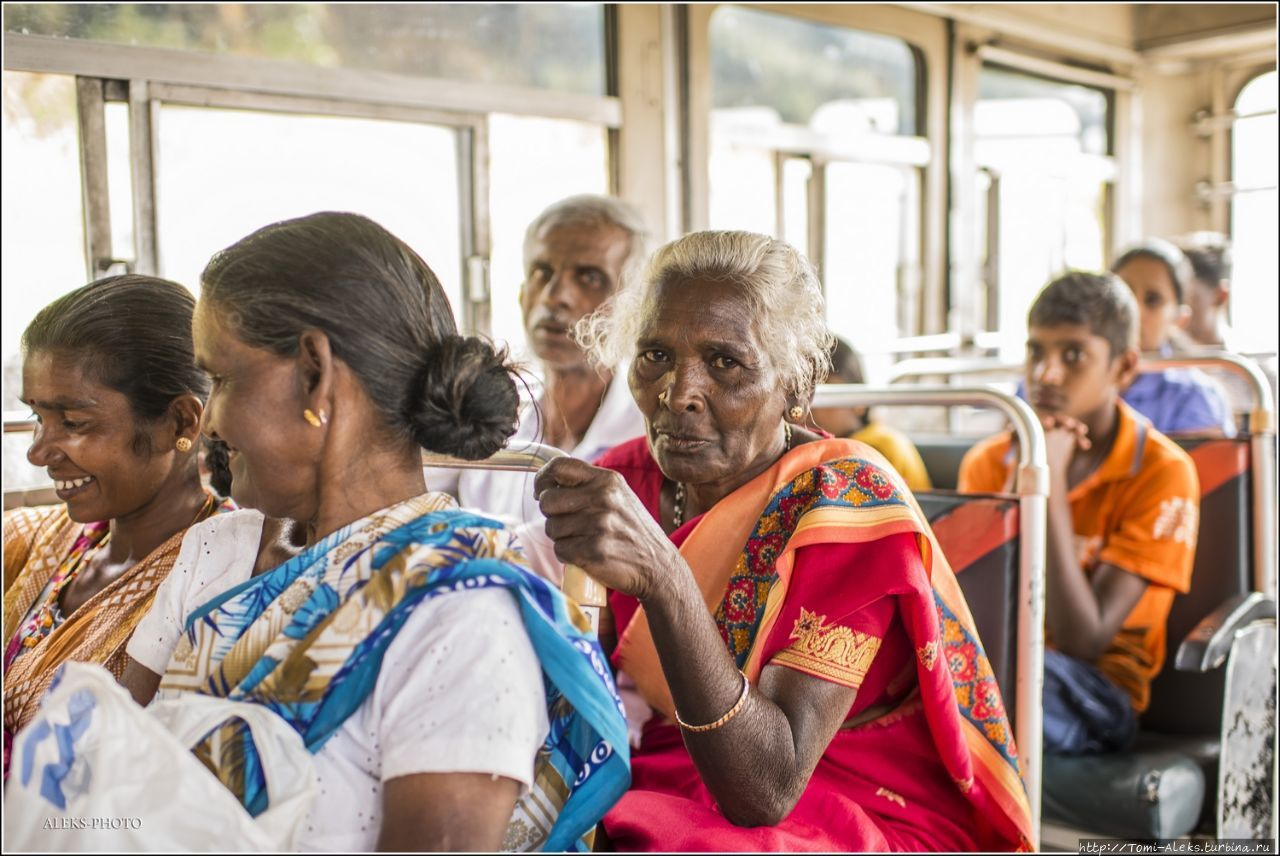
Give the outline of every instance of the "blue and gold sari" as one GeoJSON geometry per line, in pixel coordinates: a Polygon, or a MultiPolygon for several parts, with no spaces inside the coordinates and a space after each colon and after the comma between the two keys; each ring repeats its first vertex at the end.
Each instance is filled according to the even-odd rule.
{"type": "MultiPolygon", "coordinates": [[[[205,604],[188,618],[185,634],[161,683],[162,692],[191,691],[264,705],[283,717],[301,736],[309,751],[316,754],[374,689],[384,653],[415,608],[426,600],[459,590],[505,587],[517,598],[526,630],[542,665],[550,731],[536,759],[533,787],[518,801],[503,849],[589,850],[595,825],[629,786],[629,753],[625,720],[607,662],[580,611],[548,582],[528,570],[511,537],[498,521],[458,509],[447,496],[431,493],[392,506],[336,531],[281,566],[252,578],[205,604]]],[[[253,742],[240,719],[231,719],[213,731],[193,750],[255,817],[268,807],[269,799],[253,742]]]]}

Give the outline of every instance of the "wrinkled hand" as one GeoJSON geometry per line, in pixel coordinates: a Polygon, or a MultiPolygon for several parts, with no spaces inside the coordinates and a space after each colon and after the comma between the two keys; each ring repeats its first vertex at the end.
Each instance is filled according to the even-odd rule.
{"type": "Polygon", "coordinates": [[[1090,449],[1091,441],[1087,435],[1087,426],[1073,417],[1061,415],[1045,415],[1040,420],[1044,431],[1046,443],[1047,462],[1051,473],[1065,474],[1076,451],[1090,449]]]}
{"type": "Polygon", "coordinates": [[[576,564],[608,588],[646,600],[662,581],[684,563],[678,552],[619,474],[569,457],[561,457],[548,462],[535,477],[534,494],[546,519],[545,532],[554,543],[556,558],[567,564],[576,564]]]}

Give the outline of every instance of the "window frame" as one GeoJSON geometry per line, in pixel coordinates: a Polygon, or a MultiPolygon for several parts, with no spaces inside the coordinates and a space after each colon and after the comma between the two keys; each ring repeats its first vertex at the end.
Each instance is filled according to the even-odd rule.
{"type": "Polygon", "coordinates": [[[8,33],[4,34],[5,70],[74,75],[77,83],[86,237],[86,273],[91,280],[123,267],[133,272],[155,274],[158,268],[155,208],[155,116],[159,103],[419,122],[454,128],[458,135],[463,294],[459,323],[469,333],[489,334],[491,317],[488,272],[491,245],[488,185],[488,115],[496,113],[578,121],[602,126],[605,131],[610,193],[618,191],[623,99],[612,92],[618,87],[616,36],[618,16],[606,8],[604,36],[610,95],[594,96],[532,88],[437,79],[384,72],[320,67],[286,61],[8,33]],[[128,104],[135,241],[133,259],[115,259],[112,252],[109,191],[107,186],[105,104],[122,101],[128,104]]]}
{"type": "Polygon", "coordinates": [[[952,330],[960,337],[959,355],[987,349],[1001,341],[1000,331],[990,329],[990,320],[999,317],[1000,284],[997,271],[983,259],[999,258],[997,211],[991,211],[990,196],[999,185],[999,172],[978,161],[973,118],[978,100],[979,74],[986,65],[1057,82],[1101,90],[1108,98],[1109,155],[1087,155],[1105,175],[1103,201],[1103,256],[1110,259],[1115,249],[1140,237],[1140,148],[1134,130],[1141,125],[1134,66],[1117,60],[1081,56],[1030,44],[998,45],[992,31],[973,24],[958,23],[953,30],[952,118],[953,122],[951,233],[950,237],[952,330]],[[978,203],[976,185],[979,172],[987,172],[992,178],[986,206],[978,203]],[[983,211],[986,240],[980,247],[976,217],[983,211]]]}
{"type": "MultiPolygon", "coordinates": [[[[947,172],[949,131],[947,120],[947,22],[938,16],[890,6],[793,5],[749,4],[752,10],[897,38],[909,46],[917,61],[916,136],[871,135],[853,145],[795,128],[780,128],[766,146],[757,146],[785,157],[808,157],[815,168],[809,187],[820,187],[823,164],[834,160],[917,167],[922,173],[917,255],[921,269],[921,305],[911,335],[946,332],[947,172]]],[[[725,3],[688,6],[687,46],[688,162],[695,167],[686,171],[684,192],[689,212],[688,229],[708,229],[710,206],[709,172],[711,139],[712,84],[710,32],[711,15],[725,3]]],[[[820,216],[810,215],[808,247],[802,248],[817,264],[823,257],[824,227],[820,216]]],[[[822,200],[811,194],[810,211],[819,210],[822,200]]],[[[761,142],[758,134],[753,136],[753,145],[761,142]]]]}

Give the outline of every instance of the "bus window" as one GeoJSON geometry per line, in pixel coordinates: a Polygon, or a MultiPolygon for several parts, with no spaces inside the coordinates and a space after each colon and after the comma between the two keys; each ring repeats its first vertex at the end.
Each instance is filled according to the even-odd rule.
{"type": "Polygon", "coordinates": [[[727,5],[714,10],[709,24],[713,107],[710,126],[709,224],[713,228],[745,229],[780,236],[804,250],[820,270],[827,294],[829,324],[869,353],[899,337],[919,333],[920,269],[923,168],[931,161],[928,144],[922,137],[922,104],[918,86],[923,67],[916,50],[897,37],[727,5]],[[871,320],[862,310],[874,305],[879,313],[871,320]]]}
{"type": "Polygon", "coordinates": [[[833,163],[826,165],[826,235],[823,280],[826,291],[828,322],[833,331],[872,355],[887,350],[893,340],[915,329],[913,310],[919,301],[919,173],[914,169],[877,164],[833,163]]]}
{"type": "Polygon", "coordinates": [[[1275,153],[1277,148],[1277,72],[1271,71],[1256,77],[1242,88],[1233,107],[1238,119],[1232,125],[1232,168],[1231,233],[1233,244],[1233,268],[1231,280],[1231,298],[1228,307],[1232,327],[1241,350],[1274,353],[1278,346],[1275,319],[1277,312],[1277,169],[1275,153]]]}
{"type": "Polygon", "coordinates": [[[784,123],[807,126],[822,106],[839,101],[858,111],[868,127],[880,133],[910,136],[917,134],[916,64],[910,47],[897,38],[729,5],[716,9],[711,20],[711,40],[714,108],[771,107],[784,123]]]}
{"type": "Polygon", "coordinates": [[[286,61],[310,65],[493,84],[534,87],[599,96],[605,94],[604,8],[598,4],[355,4],[245,3],[223,4],[38,4],[5,4],[5,30],[9,32],[286,61]],[[572,50],[547,50],[549,44],[572,45],[572,50]]]}
{"type": "Polygon", "coordinates": [[[976,165],[983,174],[978,187],[984,199],[984,212],[997,212],[992,224],[984,217],[985,245],[977,255],[993,262],[986,274],[986,318],[997,322],[995,329],[1008,334],[1001,343],[1001,357],[1014,360],[1022,356],[1026,313],[1034,296],[1051,278],[1069,267],[1098,270],[1106,267],[1109,187],[1115,176],[1109,132],[1109,100],[1107,92],[983,64],[979,76],[979,90],[974,115],[976,165]]]}
{"type": "Polygon", "coordinates": [[[780,237],[801,250],[805,250],[809,245],[809,212],[808,208],[809,186],[814,174],[813,165],[807,158],[787,157],[783,159],[782,176],[782,188],[779,210],[781,221],[779,228],[780,237]]]}
{"type": "Polygon", "coordinates": [[[366,215],[401,237],[427,261],[440,280],[457,315],[461,292],[461,261],[458,162],[454,129],[430,125],[337,116],[299,115],[246,110],[196,108],[165,103],[159,110],[156,165],[157,227],[161,273],[197,292],[200,273],[212,254],[268,223],[325,210],[350,211],[366,215]]]}
{"type": "MultiPolygon", "coordinates": [[[[4,411],[20,409],[21,371],[19,351],[21,333],[43,305],[87,282],[75,79],[71,76],[7,71],[3,73],[3,140],[2,155],[5,202],[3,209],[3,321],[4,411]]],[[[6,484],[10,471],[5,468],[6,484]]]]}
{"type": "Polygon", "coordinates": [[[494,114],[489,118],[490,180],[489,199],[491,227],[490,301],[492,338],[508,342],[515,356],[524,350],[525,336],[518,294],[523,278],[523,238],[528,224],[547,206],[560,199],[580,193],[609,193],[607,132],[602,126],[569,120],[494,114]]]}

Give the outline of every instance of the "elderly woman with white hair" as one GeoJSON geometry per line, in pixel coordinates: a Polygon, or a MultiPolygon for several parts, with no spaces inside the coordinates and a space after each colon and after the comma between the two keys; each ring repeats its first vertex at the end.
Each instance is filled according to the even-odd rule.
{"type": "Polygon", "coordinates": [[[826,376],[829,344],[819,281],[807,260],[785,242],[743,231],[691,233],[657,251],[640,282],[578,328],[579,337],[604,366],[630,359],[629,387],[646,421],[646,436],[616,447],[592,466],[570,457],[553,461],[540,472],[534,484],[559,560],[578,564],[607,586],[616,639],[611,662],[634,683],[652,709],[633,759],[633,786],[602,823],[615,850],[844,851],[1013,849],[1027,844],[1031,822],[1007,718],[968,609],[915,501],[899,476],[871,447],[803,428],[814,386],[826,376]]]}

